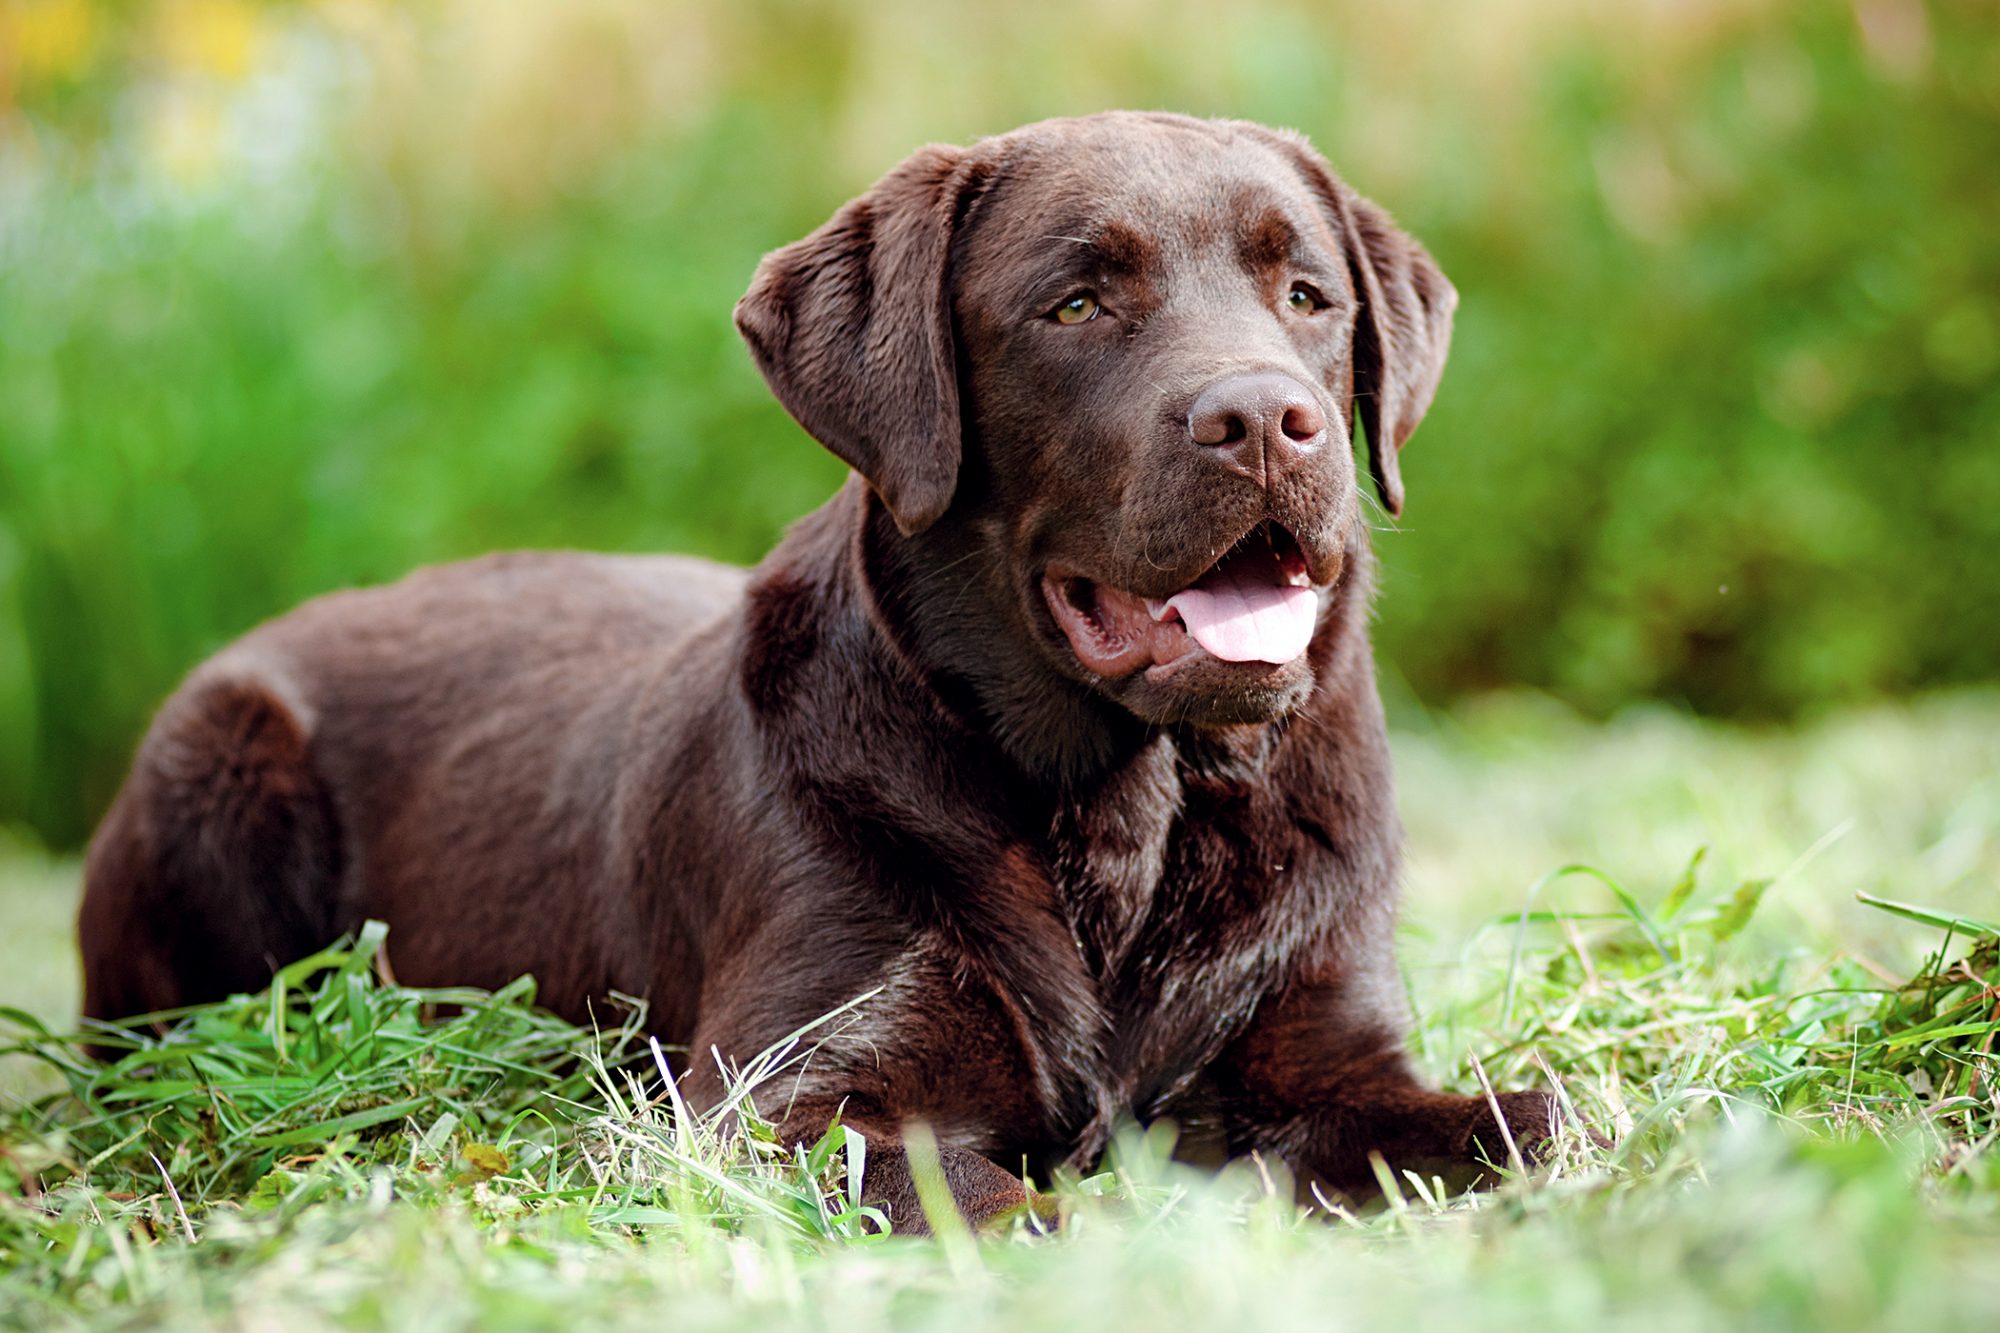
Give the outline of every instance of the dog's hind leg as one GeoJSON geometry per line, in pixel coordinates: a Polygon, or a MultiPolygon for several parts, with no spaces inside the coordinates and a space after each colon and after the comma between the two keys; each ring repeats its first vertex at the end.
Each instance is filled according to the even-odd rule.
{"type": "Polygon", "coordinates": [[[312,768],[310,725],[269,686],[251,678],[199,676],[166,704],[135,760],[132,772],[90,847],[79,929],[85,976],[84,1013],[93,1018],[113,1020],[260,989],[276,968],[324,944],[333,932],[333,902],[341,860],[335,814],[324,784],[312,768]]]}

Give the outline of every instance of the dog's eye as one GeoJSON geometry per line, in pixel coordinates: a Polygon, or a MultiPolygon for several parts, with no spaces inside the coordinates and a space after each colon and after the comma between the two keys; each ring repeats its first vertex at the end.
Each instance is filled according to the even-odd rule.
{"type": "Polygon", "coordinates": [[[1066,325],[1076,325],[1096,318],[1101,308],[1095,297],[1088,293],[1079,293],[1061,304],[1051,313],[1058,323],[1066,325]]]}
{"type": "Polygon", "coordinates": [[[1287,306],[1296,313],[1310,314],[1326,307],[1326,303],[1313,288],[1303,283],[1293,284],[1287,297],[1287,306]]]}

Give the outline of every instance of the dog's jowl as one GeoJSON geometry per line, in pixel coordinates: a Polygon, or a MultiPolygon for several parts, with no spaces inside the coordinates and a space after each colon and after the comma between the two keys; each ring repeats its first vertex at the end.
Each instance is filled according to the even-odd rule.
{"type": "Polygon", "coordinates": [[[89,1014],[112,1019],[261,987],[273,969],[373,917],[389,922],[393,969],[404,983],[497,985],[533,972],[545,1003],[575,1018],[611,989],[645,996],[659,1037],[701,1054],[682,1071],[691,1099],[719,1096],[716,1060],[741,1060],[860,994],[877,991],[782,1090],[785,1135],[810,1140],[837,1114],[872,1137],[865,1189],[912,1226],[916,1202],[895,1136],[912,1119],[931,1126],[961,1209],[984,1218],[1023,1202],[1019,1170],[1094,1159],[1118,1119],[1169,1117],[1335,1187],[1369,1179],[1371,1152],[1398,1166],[1503,1152],[1495,1105],[1523,1146],[1546,1141],[1555,1117],[1546,1095],[1445,1096],[1413,1079],[1392,946],[1400,833],[1366,632],[1372,568],[1364,507],[1402,508],[1398,450],[1426,410],[1445,361],[1455,293],[1428,255],[1296,137],[1241,123],[1113,113],[1034,125],[972,146],[925,148],[757,271],[735,320],[778,400],[856,475],[752,572],[687,559],[520,553],[421,571],[392,586],[326,596],[254,631],[197,670],[162,709],[91,849],[82,924],[89,1014]],[[1363,498],[1351,430],[1359,421],[1376,501],[1363,498]]]}

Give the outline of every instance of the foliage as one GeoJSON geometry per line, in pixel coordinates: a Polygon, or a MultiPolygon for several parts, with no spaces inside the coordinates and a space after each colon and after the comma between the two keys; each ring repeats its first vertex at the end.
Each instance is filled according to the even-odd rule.
{"type": "Polygon", "coordinates": [[[769,400],[728,324],[758,252],[800,234],[923,138],[963,140],[1041,115],[1145,104],[1298,125],[1431,245],[1464,294],[1451,373],[1405,464],[1412,500],[1403,531],[1380,535],[1388,572],[1380,635],[1391,668],[1428,700],[1506,682],[1540,685],[1594,710],[1649,694],[1754,716],[1991,672],[2000,551],[1999,253],[1990,236],[2000,205],[2000,33],[1978,7],[1884,0],[1845,8],[1709,1],[1636,10],[1517,0],[1467,13],[1444,1],[1331,9],[1287,2],[1125,8],[646,4],[128,3],[19,0],[0,14],[0,821],[28,821],[57,846],[79,841],[117,782],[139,726],[179,673],[238,632],[312,593],[503,545],[684,549],[751,561],[841,473],[769,400]]]}

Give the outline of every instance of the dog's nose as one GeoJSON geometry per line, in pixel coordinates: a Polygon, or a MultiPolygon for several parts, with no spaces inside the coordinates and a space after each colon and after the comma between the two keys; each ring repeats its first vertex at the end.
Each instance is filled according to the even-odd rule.
{"type": "Polygon", "coordinates": [[[1227,376],[1209,385],[1198,396],[1189,413],[1188,426],[1192,440],[1228,468],[1266,486],[1274,475],[1324,444],[1326,433],[1325,415],[1308,387],[1288,375],[1267,372],[1227,376]]]}

